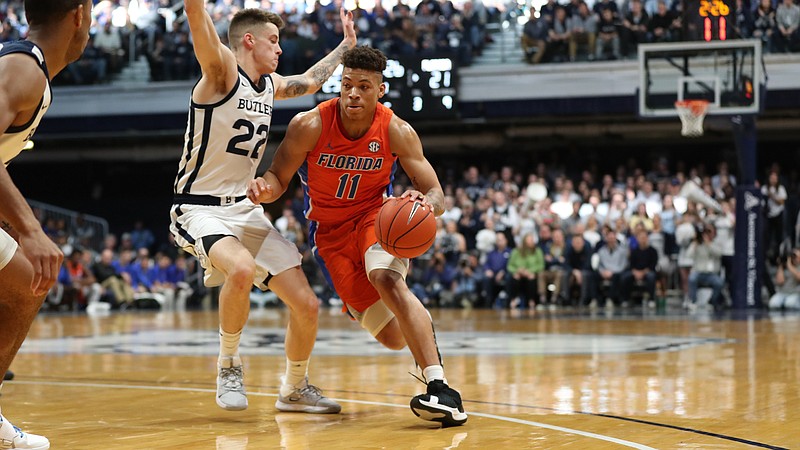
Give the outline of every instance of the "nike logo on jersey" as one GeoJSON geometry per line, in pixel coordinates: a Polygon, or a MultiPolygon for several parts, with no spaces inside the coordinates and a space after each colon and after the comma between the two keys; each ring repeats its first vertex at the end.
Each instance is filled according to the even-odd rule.
{"type": "Polygon", "coordinates": [[[316,163],[319,166],[327,168],[336,169],[362,171],[377,171],[382,169],[384,157],[365,157],[345,155],[339,155],[324,153],[320,153],[319,157],[316,163]]]}

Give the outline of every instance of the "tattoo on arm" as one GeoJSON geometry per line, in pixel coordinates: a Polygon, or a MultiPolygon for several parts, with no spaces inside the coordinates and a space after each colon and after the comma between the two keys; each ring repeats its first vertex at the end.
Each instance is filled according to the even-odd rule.
{"type": "Polygon", "coordinates": [[[10,233],[13,229],[13,228],[10,223],[4,220],[0,220],[0,229],[10,234],[10,233]]]}
{"type": "Polygon", "coordinates": [[[296,97],[304,95],[308,90],[308,85],[302,77],[289,77],[287,80],[287,84],[284,93],[286,97],[296,97]]]}

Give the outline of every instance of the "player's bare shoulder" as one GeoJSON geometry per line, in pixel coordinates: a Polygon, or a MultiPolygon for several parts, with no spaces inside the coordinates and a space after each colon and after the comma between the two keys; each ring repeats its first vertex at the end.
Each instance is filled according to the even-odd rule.
{"type": "Polygon", "coordinates": [[[422,152],[421,142],[417,133],[410,124],[396,115],[393,115],[388,126],[390,146],[394,154],[401,157],[416,152],[422,152]]]}
{"type": "Polygon", "coordinates": [[[7,102],[5,106],[18,111],[36,108],[41,100],[48,81],[46,76],[35,60],[28,55],[21,53],[14,53],[3,56],[0,61],[0,88],[7,102]]]}

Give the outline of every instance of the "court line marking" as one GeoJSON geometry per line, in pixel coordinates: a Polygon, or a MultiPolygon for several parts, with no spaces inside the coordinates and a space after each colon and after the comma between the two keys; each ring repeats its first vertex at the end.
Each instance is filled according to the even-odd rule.
{"type": "MultiPolygon", "coordinates": [[[[470,411],[468,415],[532,426],[614,443],[640,450],[656,450],[658,449],[641,444],[595,433],[538,422],[491,414],[470,411]]],[[[215,393],[214,389],[195,388],[160,386],[91,383],[61,382],[20,381],[9,381],[8,384],[61,386],[74,387],[122,389],[149,390],[192,392],[215,393]]],[[[338,402],[401,408],[408,408],[409,405],[360,400],[332,398],[338,402]]],[[[250,396],[275,397],[279,395],[270,393],[248,392],[250,396]]]]}

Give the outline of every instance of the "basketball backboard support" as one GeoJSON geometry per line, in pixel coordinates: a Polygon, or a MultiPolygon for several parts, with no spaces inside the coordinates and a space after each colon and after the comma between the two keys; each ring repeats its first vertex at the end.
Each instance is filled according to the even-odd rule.
{"type": "Polygon", "coordinates": [[[709,102],[708,115],[724,115],[757,114],[760,109],[760,92],[764,83],[760,40],[729,40],[706,42],[684,42],[641,44],[638,48],[639,79],[639,116],[644,117],[674,117],[678,115],[674,102],[684,100],[705,100],[709,102]]]}

